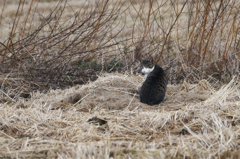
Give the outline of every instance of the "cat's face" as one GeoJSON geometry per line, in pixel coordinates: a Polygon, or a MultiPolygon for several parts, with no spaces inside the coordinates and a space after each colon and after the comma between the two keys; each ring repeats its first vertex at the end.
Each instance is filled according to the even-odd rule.
{"type": "Polygon", "coordinates": [[[142,71],[141,71],[144,76],[145,74],[145,80],[149,74],[154,70],[154,67],[150,68],[147,68],[143,67],[142,71]]]}

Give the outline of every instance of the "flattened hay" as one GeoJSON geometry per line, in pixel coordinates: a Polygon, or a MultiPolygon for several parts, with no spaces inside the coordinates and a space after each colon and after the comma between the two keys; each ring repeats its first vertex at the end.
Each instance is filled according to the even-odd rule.
{"type": "Polygon", "coordinates": [[[240,97],[238,80],[234,78],[230,83],[217,90],[212,87],[205,79],[196,84],[168,85],[167,98],[165,102],[155,106],[149,106],[139,102],[139,91],[144,78],[140,76],[134,76],[119,74],[104,74],[98,78],[95,82],[91,82],[85,85],[80,85],[62,90],[51,90],[47,93],[32,92],[30,99],[21,99],[17,101],[6,102],[2,102],[0,106],[0,158],[6,157],[13,158],[184,158],[216,158],[239,157],[240,133],[240,97]]]}

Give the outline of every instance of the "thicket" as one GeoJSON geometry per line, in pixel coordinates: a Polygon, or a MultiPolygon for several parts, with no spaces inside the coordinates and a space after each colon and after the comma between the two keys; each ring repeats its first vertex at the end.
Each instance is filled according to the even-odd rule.
{"type": "MultiPolygon", "coordinates": [[[[116,71],[134,73],[138,71],[140,60],[151,57],[168,72],[169,80],[172,83],[180,83],[185,80],[191,83],[197,82],[202,79],[207,79],[213,82],[227,82],[235,75],[239,76],[239,64],[240,52],[239,29],[240,23],[239,19],[240,2],[236,0],[153,0],[146,1],[144,0],[139,1],[135,0],[116,0],[84,1],[78,9],[70,5],[70,1],[64,0],[55,1],[55,4],[47,14],[42,14],[38,9],[39,1],[30,1],[20,0],[9,27],[9,31],[6,37],[1,36],[0,47],[0,60],[1,90],[3,95],[7,95],[14,98],[20,96],[27,97],[32,90],[46,90],[49,88],[61,88],[77,84],[82,84],[90,80],[95,80],[98,74],[105,72],[112,72],[116,71]]],[[[5,20],[5,8],[9,5],[9,1],[5,0],[1,2],[0,29],[6,27],[5,20]]]]}

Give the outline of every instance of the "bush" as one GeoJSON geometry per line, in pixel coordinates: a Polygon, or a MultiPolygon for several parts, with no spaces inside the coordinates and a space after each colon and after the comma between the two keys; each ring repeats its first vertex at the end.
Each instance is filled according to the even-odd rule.
{"type": "MultiPolygon", "coordinates": [[[[23,86],[28,87],[27,91],[38,90],[44,90],[50,88],[62,88],[71,85],[84,83],[89,80],[95,80],[98,73],[103,71],[110,72],[117,71],[136,70],[141,60],[150,56],[154,58],[156,62],[167,70],[171,83],[179,83],[185,80],[191,83],[195,83],[203,79],[208,79],[212,81],[220,80],[222,82],[228,82],[235,75],[239,75],[239,39],[238,35],[240,23],[236,20],[239,16],[239,2],[235,1],[190,1],[186,0],[173,2],[171,1],[151,1],[147,2],[143,1],[87,1],[83,3],[76,4],[72,4],[66,0],[59,0],[52,6],[42,6],[33,0],[32,3],[23,3],[20,0],[15,14],[11,14],[12,23],[10,29],[7,29],[7,20],[4,15],[8,13],[6,10],[10,4],[2,1],[2,12],[0,22],[0,29],[5,30],[0,47],[0,63],[2,78],[8,79],[11,77],[20,82],[12,82],[12,88],[19,90],[23,86]]],[[[4,88],[10,88],[3,82],[7,86],[4,88]]]]}

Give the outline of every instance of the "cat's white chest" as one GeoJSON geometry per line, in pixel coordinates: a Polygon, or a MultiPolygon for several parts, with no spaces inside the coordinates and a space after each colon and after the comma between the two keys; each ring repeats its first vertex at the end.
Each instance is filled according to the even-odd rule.
{"type": "Polygon", "coordinates": [[[154,66],[151,68],[147,68],[143,67],[142,72],[145,76],[145,80],[149,74],[154,70],[154,66]]]}

